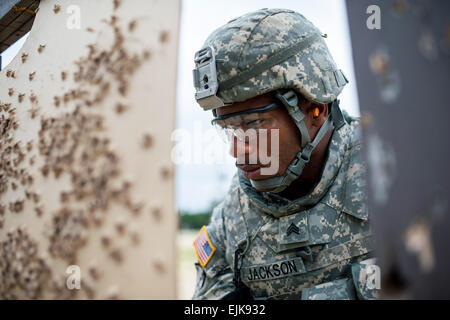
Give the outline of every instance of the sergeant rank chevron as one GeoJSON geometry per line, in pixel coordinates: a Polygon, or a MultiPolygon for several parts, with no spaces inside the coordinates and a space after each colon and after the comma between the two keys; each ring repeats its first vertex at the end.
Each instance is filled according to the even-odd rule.
{"type": "Polygon", "coordinates": [[[300,231],[298,227],[293,223],[291,223],[288,228],[287,231],[287,236],[288,236],[292,233],[294,233],[299,234],[299,230],[300,231]]]}

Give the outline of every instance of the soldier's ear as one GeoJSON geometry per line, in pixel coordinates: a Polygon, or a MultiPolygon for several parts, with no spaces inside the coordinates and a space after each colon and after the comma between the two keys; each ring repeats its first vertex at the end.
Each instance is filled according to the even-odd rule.
{"type": "Polygon", "coordinates": [[[308,116],[314,120],[320,120],[320,122],[324,122],[322,120],[326,119],[328,115],[328,105],[326,104],[312,103],[311,104],[308,109],[308,116]]]}

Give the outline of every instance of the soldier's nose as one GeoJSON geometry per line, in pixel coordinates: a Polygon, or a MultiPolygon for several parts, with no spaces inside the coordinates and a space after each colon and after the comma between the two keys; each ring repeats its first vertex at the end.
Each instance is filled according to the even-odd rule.
{"type": "Polygon", "coordinates": [[[248,141],[243,141],[239,140],[235,137],[234,136],[231,142],[230,141],[229,149],[229,153],[232,157],[237,158],[244,158],[245,156],[250,154],[252,149],[248,141]]]}

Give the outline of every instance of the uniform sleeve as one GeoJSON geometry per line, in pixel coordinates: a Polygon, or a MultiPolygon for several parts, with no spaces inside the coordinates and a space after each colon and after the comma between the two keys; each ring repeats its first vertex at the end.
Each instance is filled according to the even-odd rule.
{"type": "Polygon", "coordinates": [[[213,211],[210,224],[206,228],[208,236],[215,250],[211,258],[203,268],[199,262],[196,263],[197,275],[197,283],[193,299],[198,300],[213,300],[220,299],[235,289],[233,282],[233,272],[230,266],[226,261],[225,256],[226,247],[225,246],[226,235],[223,220],[223,205],[219,204],[213,211]]]}
{"type": "Polygon", "coordinates": [[[376,259],[372,258],[356,263],[352,264],[352,275],[358,299],[363,300],[373,300],[379,298],[379,292],[381,287],[380,282],[381,282],[380,269],[376,264],[376,259]]]}

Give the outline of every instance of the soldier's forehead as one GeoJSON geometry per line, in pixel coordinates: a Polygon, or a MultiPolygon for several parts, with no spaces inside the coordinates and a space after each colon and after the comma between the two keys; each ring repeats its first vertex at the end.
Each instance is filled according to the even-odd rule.
{"type": "Polygon", "coordinates": [[[276,98],[274,97],[273,93],[266,93],[244,101],[242,102],[236,102],[229,106],[223,107],[216,109],[216,112],[219,116],[228,114],[241,111],[254,109],[262,107],[272,103],[276,102],[276,98]]]}

